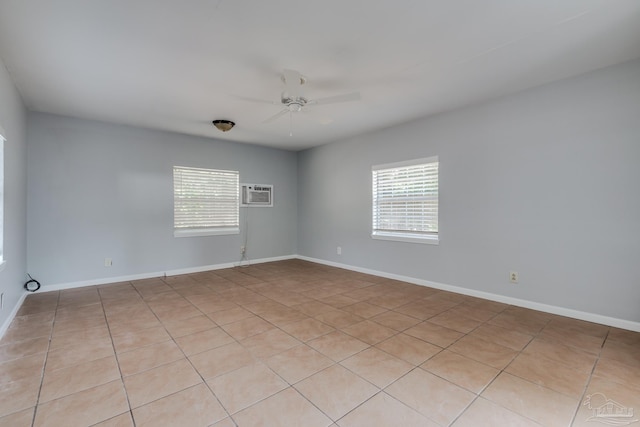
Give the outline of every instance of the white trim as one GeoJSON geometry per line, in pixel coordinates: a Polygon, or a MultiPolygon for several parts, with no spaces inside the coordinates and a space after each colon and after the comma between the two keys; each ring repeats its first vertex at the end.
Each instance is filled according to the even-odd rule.
{"type": "Polygon", "coordinates": [[[0,327],[0,341],[8,329],[11,323],[17,314],[23,303],[25,299],[29,293],[25,291],[21,296],[15,305],[13,309],[5,321],[0,327]]]}
{"type": "MultiPolygon", "coordinates": [[[[47,292],[99,285],[129,281],[139,280],[153,278],[160,278],[165,276],[172,276],[202,272],[237,267],[240,263],[234,262],[232,263],[227,263],[178,269],[121,276],[93,279],[89,280],[54,284],[50,285],[42,286],[38,292],[47,292]]],[[[257,264],[292,259],[296,259],[295,255],[282,256],[258,259],[254,260],[250,260],[250,264],[257,264]]]]}
{"type": "MultiPolygon", "coordinates": [[[[2,231],[0,241],[0,272],[4,270],[6,266],[6,259],[2,258],[4,257],[4,228],[2,231]]],[[[3,195],[0,199],[0,227],[5,227],[1,220],[4,216],[4,201],[2,197],[4,197],[4,189],[0,187],[0,194],[3,195]]],[[[6,134],[2,126],[0,126],[0,150],[4,150],[4,142],[6,142],[6,134]]],[[[5,177],[0,175],[0,186],[4,186],[5,177]]],[[[4,151],[0,151],[0,161],[3,162],[4,160],[4,151]]],[[[0,164],[0,172],[5,174],[4,164],[0,164]]],[[[0,332],[0,339],[2,335],[0,332]]]]}
{"type": "Polygon", "coordinates": [[[371,234],[371,238],[377,240],[381,240],[394,241],[414,243],[422,244],[439,245],[439,239],[437,234],[435,235],[423,236],[425,235],[413,235],[406,233],[384,232],[377,231],[371,234]]]}
{"type": "Polygon", "coordinates": [[[191,229],[174,229],[174,237],[178,238],[189,237],[195,237],[217,235],[231,235],[240,233],[239,227],[235,227],[231,228],[213,228],[191,229]]]}
{"type": "Polygon", "coordinates": [[[438,155],[434,156],[423,158],[409,160],[391,163],[376,165],[372,165],[372,171],[377,171],[382,170],[399,168],[403,167],[412,166],[429,163],[434,163],[439,161],[437,156],[438,155]]]}
{"type": "Polygon", "coordinates": [[[492,293],[459,287],[406,276],[358,267],[340,263],[298,255],[297,258],[303,260],[345,269],[367,274],[388,278],[433,288],[503,303],[553,314],[559,315],[633,331],[640,332],[640,322],[636,322],[582,311],[525,300],[492,293]]]}

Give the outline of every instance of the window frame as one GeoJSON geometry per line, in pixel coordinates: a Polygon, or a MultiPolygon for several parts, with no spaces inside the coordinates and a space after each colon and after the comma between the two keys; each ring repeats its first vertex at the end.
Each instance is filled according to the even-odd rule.
{"type": "Polygon", "coordinates": [[[439,160],[438,156],[430,156],[432,157],[421,158],[398,162],[376,165],[372,165],[371,170],[372,209],[371,236],[372,239],[438,245],[439,243],[439,160]],[[380,217],[377,206],[379,195],[375,192],[378,186],[377,177],[381,171],[386,171],[420,166],[436,163],[436,182],[437,186],[435,223],[437,231],[433,233],[423,232],[414,232],[403,230],[384,230],[377,228],[377,223],[376,218],[380,217]]]}
{"type": "MultiPolygon", "coordinates": [[[[174,207],[174,219],[173,223],[174,231],[174,237],[189,237],[219,235],[231,235],[240,233],[239,216],[239,171],[179,166],[173,166],[173,185],[174,207]],[[235,192],[235,197],[227,200],[232,202],[231,206],[235,206],[235,223],[231,225],[218,225],[188,226],[182,227],[178,226],[177,219],[177,213],[179,208],[180,200],[184,200],[178,193],[178,184],[176,176],[177,171],[186,171],[191,174],[202,172],[201,178],[207,178],[206,174],[212,172],[215,174],[226,175],[235,177],[234,189],[230,189],[228,185],[224,184],[223,187],[218,189],[224,193],[230,194],[235,192]]],[[[214,190],[215,182],[209,182],[207,189],[209,191],[214,190]]],[[[209,204],[212,199],[207,197],[209,204]]]]}
{"type": "Polygon", "coordinates": [[[5,232],[4,223],[5,205],[4,201],[5,187],[4,188],[5,178],[4,156],[5,150],[5,144],[7,140],[5,130],[0,125],[0,271],[3,271],[6,265],[6,260],[4,257],[4,240],[5,232]]]}

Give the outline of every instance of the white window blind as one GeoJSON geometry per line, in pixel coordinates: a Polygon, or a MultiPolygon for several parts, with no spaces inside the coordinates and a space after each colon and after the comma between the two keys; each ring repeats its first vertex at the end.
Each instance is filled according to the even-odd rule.
{"type": "Polygon", "coordinates": [[[199,235],[224,234],[239,234],[239,172],[233,171],[182,167],[174,166],[174,233],[177,237],[199,235]]]}
{"type": "Polygon", "coordinates": [[[421,241],[425,243],[437,243],[438,237],[438,172],[439,164],[437,156],[405,162],[374,166],[372,167],[373,199],[373,218],[372,237],[376,238],[394,240],[421,241]]]}

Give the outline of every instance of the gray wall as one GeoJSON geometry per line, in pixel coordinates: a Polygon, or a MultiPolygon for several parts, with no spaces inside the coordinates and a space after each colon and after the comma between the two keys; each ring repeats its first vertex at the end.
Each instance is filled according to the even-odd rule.
{"type": "Polygon", "coordinates": [[[27,200],[26,196],[27,176],[26,112],[21,99],[8,74],[4,65],[0,59],[0,124],[5,130],[7,139],[4,150],[4,229],[3,244],[4,257],[7,262],[4,270],[0,272],[0,292],[4,293],[4,309],[0,311],[0,330],[5,323],[24,292],[23,285],[26,280],[27,251],[26,246],[26,216],[27,200]]]}
{"type": "Polygon", "coordinates": [[[173,192],[172,167],[176,165],[240,171],[240,181],[273,184],[275,207],[241,209],[241,228],[244,233],[244,215],[249,212],[248,257],[255,259],[296,254],[296,153],[254,146],[44,114],[30,114],[28,125],[28,248],[29,270],[44,286],[205,266],[239,261],[243,235],[173,238],[173,192]],[[113,267],[104,267],[105,257],[113,258],[113,267]]]}
{"type": "Polygon", "coordinates": [[[476,106],[470,107],[298,153],[298,253],[304,256],[385,272],[639,322],[640,316],[640,60],[572,78],[476,106]],[[440,162],[440,246],[371,240],[371,165],[437,155],[440,162]],[[520,284],[508,284],[508,271],[519,271],[520,284]],[[337,245],[342,246],[342,255],[335,254],[337,245]]]}

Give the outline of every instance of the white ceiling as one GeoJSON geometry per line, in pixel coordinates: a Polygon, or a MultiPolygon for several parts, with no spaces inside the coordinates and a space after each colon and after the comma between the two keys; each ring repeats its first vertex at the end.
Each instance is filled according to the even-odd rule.
{"type": "Polygon", "coordinates": [[[268,0],[0,0],[0,54],[29,110],[296,150],[306,148],[496,97],[595,69],[640,57],[640,0],[629,0],[268,0]],[[338,104],[308,106],[308,110],[267,123],[262,122],[280,111],[280,106],[245,98],[278,101],[284,86],[279,77],[285,67],[299,71],[309,80],[302,88],[303,95],[313,99],[360,91],[362,100],[338,104]],[[211,119],[232,119],[238,126],[226,134],[211,126],[211,119]]]}

